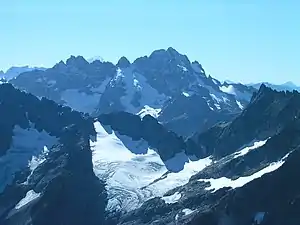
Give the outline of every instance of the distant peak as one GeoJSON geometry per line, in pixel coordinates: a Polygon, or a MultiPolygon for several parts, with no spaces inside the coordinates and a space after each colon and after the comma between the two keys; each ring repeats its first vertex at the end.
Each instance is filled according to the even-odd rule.
{"type": "Polygon", "coordinates": [[[126,68],[130,66],[131,64],[129,60],[125,57],[124,56],[120,58],[117,64],[117,67],[124,68],[126,68]]]}
{"type": "Polygon", "coordinates": [[[296,85],[291,81],[287,81],[289,82],[285,82],[285,83],[281,85],[287,86],[293,88],[297,87],[297,85],[296,85]]]}
{"type": "Polygon", "coordinates": [[[180,54],[178,51],[171,47],[170,46],[167,50],[167,52],[171,53],[172,54],[180,54]]]}
{"type": "Polygon", "coordinates": [[[150,56],[150,57],[163,56],[174,57],[181,56],[183,55],[178,52],[178,51],[171,47],[170,47],[166,49],[160,49],[153,51],[151,55],[150,56]]]}
{"type": "Polygon", "coordinates": [[[67,59],[66,64],[67,65],[77,66],[89,64],[85,59],[83,56],[79,56],[75,57],[76,56],[71,55],[69,59],[67,59]]]}
{"type": "Polygon", "coordinates": [[[52,68],[62,68],[66,66],[65,62],[62,60],[60,62],[53,66],[55,67],[52,68]]]}

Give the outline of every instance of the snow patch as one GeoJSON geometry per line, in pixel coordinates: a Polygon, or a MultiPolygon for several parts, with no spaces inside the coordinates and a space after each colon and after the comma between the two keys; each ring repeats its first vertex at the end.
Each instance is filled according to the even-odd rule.
{"type": "Polygon", "coordinates": [[[160,108],[156,109],[151,107],[147,105],[145,105],[143,109],[139,110],[141,111],[136,114],[138,115],[142,118],[147,115],[150,115],[155,118],[158,118],[159,114],[161,111],[161,109],[160,108]]]}
{"type": "Polygon", "coordinates": [[[0,171],[4,171],[0,173],[0,194],[4,189],[4,188],[12,182],[14,178],[14,174],[19,171],[29,166],[31,170],[36,168],[38,163],[34,161],[30,163],[33,157],[33,156],[37,156],[43,153],[43,149],[45,152],[45,147],[50,149],[56,144],[58,143],[58,138],[51,136],[45,131],[40,132],[33,128],[25,129],[15,125],[13,132],[12,143],[10,149],[6,153],[6,154],[0,157],[0,171]]]}
{"type": "Polygon", "coordinates": [[[173,195],[161,197],[162,201],[163,199],[165,203],[168,204],[173,204],[177,202],[178,202],[181,197],[181,194],[179,192],[175,192],[173,195]]]}
{"type": "Polygon", "coordinates": [[[215,103],[216,104],[214,104],[217,109],[220,110],[221,109],[220,105],[215,103]]]}
{"type": "Polygon", "coordinates": [[[184,209],[181,211],[185,214],[183,215],[186,216],[191,214],[196,210],[192,210],[187,208],[185,209],[184,209]]]}
{"type": "Polygon", "coordinates": [[[229,86],[223,86],[219,87],[220,90],[225,93],[233,95],[238,99],[241,100],[251,101],[250,100],[252,96],[252,93],[245,91],[247,92],[242,92],[237,89],[232,85],[227,85],[229,86]]]}
{"type": "Polygon", "coordinates": [[[269,138],[268,139],[261,141],[254,142],[252,146],[246,147],[239,151],[235,153],[234,154],[234,158],[237,158],[241,156],[245,155],[250,151],[258,148],[263,146],[264,145],[265,145],[269,138]]]}
{"type": "Polygon", "coordinates": [[[214,83],[214,84],[218,85],[218,83],[216,79],[212,78],[212,80],[214,83]]]}
{"type": "Polygon", "coordinates": [[[45,161],[46,161],[46,156],[48,155],[49,151],[47,147],[48,146],[44,146],[44,148],[40,155],[36,156],[33,155],[31,159],[28,163],[28,167],[29,167],[31,172],[29,176],[28,175],[26,182],[25,180],[24,184],[28,184],[28,182],[33,173],[35,169],[45,161]]]}
{"type": "Polygon", "coordinates": [[[236,188],[241,187],[255,179],[259,178],[265,174],[272,172],[276,170],[281,167],[284,163],[284,159],[290,154],[287,154],[287,155],[280,160],[280,161],[272,163],[268,166],[257,172],[249,176],[243,177],[239,177],[238,179],[234,180],[228,179],[230,178],[223,177],[215,179],[211,178],[212,179],[200,179],[197,181],[204,182],[209,182],[210,186],[204,189],[214,192],[222,188],[227,187],[236,188]]]}
{"type": "Polygon", "coordinates": [[[213,99],[214,100],[219,103],[220,102],[222,102],[222,99],[218,98],[215,94],[210,93],[210,95],[213,99]]]}
{"type": "Polygon", "coordinates": [[[222,92],[227,93],[232,95],[236,95],[236,93],[235,88],[231,85],[227,85],[229,86],[223,86],[219,87],[222,92]]]}
{"type": "Polygon", "coordinates": [[[182,94],[186,97],[190,97],[190,94],[186,92],[182,92],[182,94]]]}
{"type": "Polygon", "coordinates": [[[240,103],[237,99],[236,102],[239,108],[242,110],[244,109],[244,107],[241,103],[241,101],[240,103]]]}
{"type": "Polygon", "coordinates": [[[41,194],[39,193],[37,193],[33,190],[31,190],[27,192],[25,197],[22,199],[20,201],[15,207],[15,209],[19,209],[36,199],[40,197],[41,194]]]}
{"type": "Polygon", "coordinates": [[[194,161],[188,160],[190,161],[184,164],[184,168],[180,172],[174,173],[169,173],[163,176],[163,179],[161,179],[149,185],[149,188],[156,190],[158,195],[161,196],[168,191],[176,187],[182,186],[188,183],[191,177],[199,172],[212,163],[211,157],[209,157],[194,161]]]}
{"type": "MultiPolygon", "coordinates": [[[[114,79],[116,81],[120,84],[125,88],[125,95],[120,98],[121,102],[125,109],[129,112],[136,114],[146,105],[152,108],[156,109],[161,108],[163,104],[168,98],[164,94],[159,94],[157,90],[151,87],[144,76],[138,73],[134,72],[132,66],[127,68],[123,69],[118,68],[116,76],[114,79]],[[139,106],[135,106],[131,103],[137,94],[138,96],[139,106]]],[[[112,83],[110,84],[113,86],[116,84],[112,83]]]]}
{"type": "Polygon", "coordinates": [[[181,65],[178,65],[176,66],[182,69],[182,71],[187,72],[189,70],[187,68],[181,65]]]}

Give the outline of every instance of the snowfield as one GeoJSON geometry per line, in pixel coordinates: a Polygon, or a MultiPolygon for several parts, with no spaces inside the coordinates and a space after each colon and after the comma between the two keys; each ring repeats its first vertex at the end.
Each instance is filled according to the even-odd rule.
{"type": "MultiPolygon", "coordinates": [[[[143,154],[136,154],[125,146],[122,141],[118,138],[114,132],[108,133],[98,121],[94,125],[97,132],[97,141],[91,141],[91,146],[93,153],[93,159],[94,173],[100,178],[106,181],[108,193],[108,210],[120,210],[129,211],[138,208],[144,202],[155,197],[162,197],[168,191],[174,188],[188,183],[190,177],[203,169],[211,163],[211,159],[207,158],[196,161],[188,161],[184,166],[183,170],[177,173],[173,173],[168,170],[165,164],[154,150],[147,148],[143,154]]],[[[173,162],[168,160],[169,164],[173,162]]],[[[176,160],[172,161],[176,164],[176,160]]]]}
{"type": "Polygon", "coordinates": [[[241,187],[250,182],[261,177],[265,174],[270,173],[276,170],[281,167],[284,163],[289,154],[288,154],[285,156],[280,160],[276,162],[271,163],[266,167],[255,173],[249,176],[241,177],[235,180],[231,180],[231,179],[225,177],[221,177],[216,179],[200,179],[197,181],[204,182],[209,182],[210,186],[205,189],[214,192],[222,188],[227,187],[236,188],[241,187]]]}

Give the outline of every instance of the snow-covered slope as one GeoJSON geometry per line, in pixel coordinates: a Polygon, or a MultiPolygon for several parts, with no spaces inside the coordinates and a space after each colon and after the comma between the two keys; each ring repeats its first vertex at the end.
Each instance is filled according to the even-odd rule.
{"type": "Polygon", "coordinates": [[[108,210],[116,210],[129,211],[138,208],[141,204],[150,199],[156,197],[162,197],[167,191],[187,183],[190,177],[200,171],[212,162],[209,158],[192,162],[190,161],[186,163],[183,170],[177,173],[170,172],[164,164],[169,164],[168,167],[176,167],[177,161],[182,159],[183,155],[177,155],[173,158],[165,162],[163,162],[158,154],[150,148],[146,149],[146,153],[138,154],[133,153],[132,150],[127,148],[115,134],[114,131],[108,133],[99,122],[95,122],[95,127],[97,134],[97,141],[91,141],[91,145],[93,154],[94,173],[100,178],[106,180],[109,201],[107,206],[108,210]]]}

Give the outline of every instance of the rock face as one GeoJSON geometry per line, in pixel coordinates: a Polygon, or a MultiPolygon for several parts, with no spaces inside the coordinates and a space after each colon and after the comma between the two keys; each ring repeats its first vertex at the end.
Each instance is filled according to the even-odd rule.
{"type": "Polygon", "coordinates": [[[205,167],[191,178],[188,183],[169,191],[161,198],[154,198],[144,203],[140,208],[122,215],[120,219],[120,224],[206,224],[210,225],[229,224],[236,225],[241,224],[245,225],[270,224],[286,224],[297,225],[300,220],[299,214],[300,210],[298,201],[300,192],[299,183],[297,179],[299,171],[296,164],[299,160],[300,155],[299,146],[300,142],[299,135],[300,121],[298,115],[300,107],[297,103],[300,93],[277,92],[263,86],[252,98],[251,102],[241,115],[230,123],[217,126],[200,135],[195,147],[200,148],[204,155],[209,155],[213,156],[213,162],[205,167]],[[249,129],[245,129],[245,124],[250,124],[249,129]],[[234,138],[237,143],[229,141],[234,138]],[[204,144],[213,142],[210,146],[204,144]]]}
{"type": "Polygon", "coordinates": [[[52,224],[103,224],[104,212],[107,203],[104,183],[97,178],[93,172],[92,155],[90,148],[90,136],[95,136],[95,132],[92,119],[67,107],[60,106],[50,100],[44,99],[40,100],[32,95],[16,90],[9,84],[0,85],[1,118],[0,122],[1,130],[0,163],[0,224],[6,225],[25,224],[39,225],[52,224]]]}
{"type": "Polygon", "coordinates": [[[119,134],[121,140],[124,135],[128,137],[133,141],[146,141],[148,146],[149,147],[156,150],[162,160],[166,161],[176,156],[176,154],[183,153],[188,157],[195,158],[202,156],[201,152],[197,151],[201,148],[196,146],[195,142],[191,139],[185,140],[173,132],[168,130],[153,117],[149,115],[147,115],[142,118],[136,115],[131,114],[126,112],[117,112],[119,113],[103,114],[98,117],[99,121],[104,125],[108,125],[112,129],[119,134]]]}
{"type": "Polygon", "coordinates": [[[218,122],[235,118],[249,102],[252,94],[255,89],[241,84],[222,84],[217,80],[206,74],[201,64],[189,61],[188,57],[179,53],[173,48],[155,50],[150,56],[141,57],[130,63],[126,57],[122,57],[116,65],[98,60],[89,62],[80,56],[72,56],[65,62],[60,62],[52,68],[45,71],[35,71],[24,73],[10,82],[15,86],[40,97],[44,96],[60,104],[64,104],[78,111],[90,114],[94,116],[105,113],[124,111],[135,114],[151,114],[167,127],[178,134],[186,137],[197,131],[201,132],[218,122]]]}
{"type": "Polygon", "coordinates": [[[229,149],[234,149],[242,147],[246,143],[248,143],[255,139],[260,140],[264,140],[267,138],[275,135],[286,129],[288,125],[291,125],[299,119],[300,97],[297,92],[277,92],[263,85],[262,85],[259,91],[255,94],[253,96],[249,105],[242,113],[242,114],[231,122],[225,124],[221,124],[211,128],[209,131],[194,137],[196,141],[203,146],[208,155],[213,153],[214,151],[216,155],[223,156],[232,153],[229,149]]]}
{"type": "Polygon", "coordinates": [[[0,84],[0,225],[46,225],[50,224],[125,225],[176,225],[180,224],[231,225],[300,225],[300,189],[298,163],[300,159],[300,94],[296,92],[277,92],[263,85],[250,97],[252,89],[240,84],[222,83],[207,75],[199,62],[190,63],[187,57],[170,48],[153,52],[149,57],[142,57],[131,63],[124,57],[115,65],[98,61],[88,62],[82,57],[72,57],[65,63],[61,62],[51,69],[22,74],[11,83],[39,96],[46,96],[65,105],[73,105],[73,109],[80,107],[87,115],[43,98],[39,99],[31,94],[17,90],[10,84],[0,84]],[[41,83],[41,88],[29,80],[29,75],[41,83]],[[79,101],[78,96],[84,96],[79,101]],[[92,101],[86,100],[92,96],[92,101]]]}

